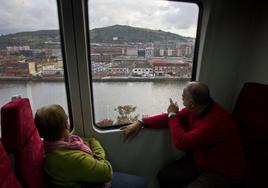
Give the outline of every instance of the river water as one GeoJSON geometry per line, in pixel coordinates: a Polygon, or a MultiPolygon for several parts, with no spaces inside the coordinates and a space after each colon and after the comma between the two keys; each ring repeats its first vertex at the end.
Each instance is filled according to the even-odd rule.
{"type": "MultiPolygon", "coordinates": [[[[93,83],[93,95],[95,120],[98,121],[106,118],[111,119],[115,119],[118,114],[114,109],[119,106],[130,105],[136,106],[136,109],[133,115],[139,115],[139,117],[161,113],[166,111],[169,102],[168,98],[172,98],[174,101],[178,101],[180,108],[182,104],[181,98],[182,90],[187,81],[161,81],[159,82],[99,82],[93,83]]],[[[12,95],[20,95],[23,97],[29,97],[33,111],[33,114],[40,107],[44,105],[56,103],[62,105],[66,111],[67,109],[67,103],[65,86],[64,82],[42,82],[20,81],[0,81],[0,105],[2,106],[11,100],[12,95]]]]}

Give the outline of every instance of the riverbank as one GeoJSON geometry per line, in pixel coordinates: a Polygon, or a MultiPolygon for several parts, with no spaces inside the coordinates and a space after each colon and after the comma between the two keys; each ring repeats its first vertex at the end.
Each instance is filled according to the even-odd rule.
{"type": "MultiPolygon", "coordinates": [[[[172,77],[130,77],[104,77],[102,78],[93,78],[93,82],[150,82],[169,81],[190,81],[190,78],[172,77]]],[[[64,81],[64,78],[62,77],[0,77],[0,81],[31,81],[36,82],[40,81],[51,82],[60,82],[64,81]]]]}
{"type": "Polygon", "coordinates": [[[151,82],[168,81],[190,81],[190,78],[171,77],[105,77],[103,78],[95,78],[94,77],[93,82],[151,82]]]}
{"type": "Polygon", "coordinates": [[[54,78],[50,77],[0,77],[0,81],[38,81],[36,82],[41,81],[48,81],[55,82],[60,81],[60,82],[64,81],[64,78],[62,77],[52,77],[54,78]]]}

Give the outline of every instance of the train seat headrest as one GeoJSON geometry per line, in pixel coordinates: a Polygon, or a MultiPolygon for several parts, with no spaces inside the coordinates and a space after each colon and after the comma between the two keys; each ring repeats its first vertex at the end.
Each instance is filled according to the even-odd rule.
{"type": "Polygon", "coordinates": [[[3,187],[21,188],[23,188],[22,187],[14,174],[10,165],[7,154],[2,144],[1,139],[0,141],[0,176],[0,186],[3,187]]]}
{"type": "Polygon", "coordinates": [[[268,187],[267,175],[268,163],[268,125],[267,121],[268,111],[268,85],[256,83],[245,83],[241,91],[239,96],[235,107],[233,112],[233,116],[238,125],[245,157],[246,170],[245,181],[245,187],[268,187]]]}
{"type": "Polygon", "coordinates": [[[30,104],[29,99],[25,98],[20,99],[15,99],[3,106],[1,110],[1,123],[2,141],[7,153],[13,153],[15,157],[15,168],[16,174],[22,185],[29,188],[44,187],[45,183],[43,173],[43,160],[44,152],[43,143],[35,126],[34,121],[33,115],[30,104]]]}

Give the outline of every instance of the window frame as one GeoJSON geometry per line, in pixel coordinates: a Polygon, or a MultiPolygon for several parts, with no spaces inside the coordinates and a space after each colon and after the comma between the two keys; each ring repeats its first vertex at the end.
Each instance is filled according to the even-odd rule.
{"type": "MultiPolygon", "coordinates": [[[[113,126],[109,127],[100,127],[95,124],[95,117],[94,112],[92,72],[90,50],[89,27],[88,0],[57,0],[58,4],[59,21],[63,52],[62,53],[65,64],[64,68],[66,80],[65,79],[66,85],[69,111],[71,122],[74,126],[74,133],[84,136],[88,135],[93,132],[105,132],[118,131],[118,129],[124,125],[113,126]]],[[[196,80],[198,56],[203,10],[202,2],[199,0],[184,0],[175,2],[195,3],[199,8],[196,36],[193,59],[193,63],[191,77],[192,81],[196,80]]]]}

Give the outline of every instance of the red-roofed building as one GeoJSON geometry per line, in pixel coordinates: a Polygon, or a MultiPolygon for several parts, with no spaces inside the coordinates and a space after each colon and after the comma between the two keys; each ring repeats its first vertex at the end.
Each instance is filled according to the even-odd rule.
{"type": "Polygon", "coordinates": [[[174,59],[151,59],[147,61],[152,65],[154,73],[157,76],[164,76],[168,74],[168,75],[182,77],[189,77],[191,74],[191,64],[182,62],[182,61],[174,59]]]}

